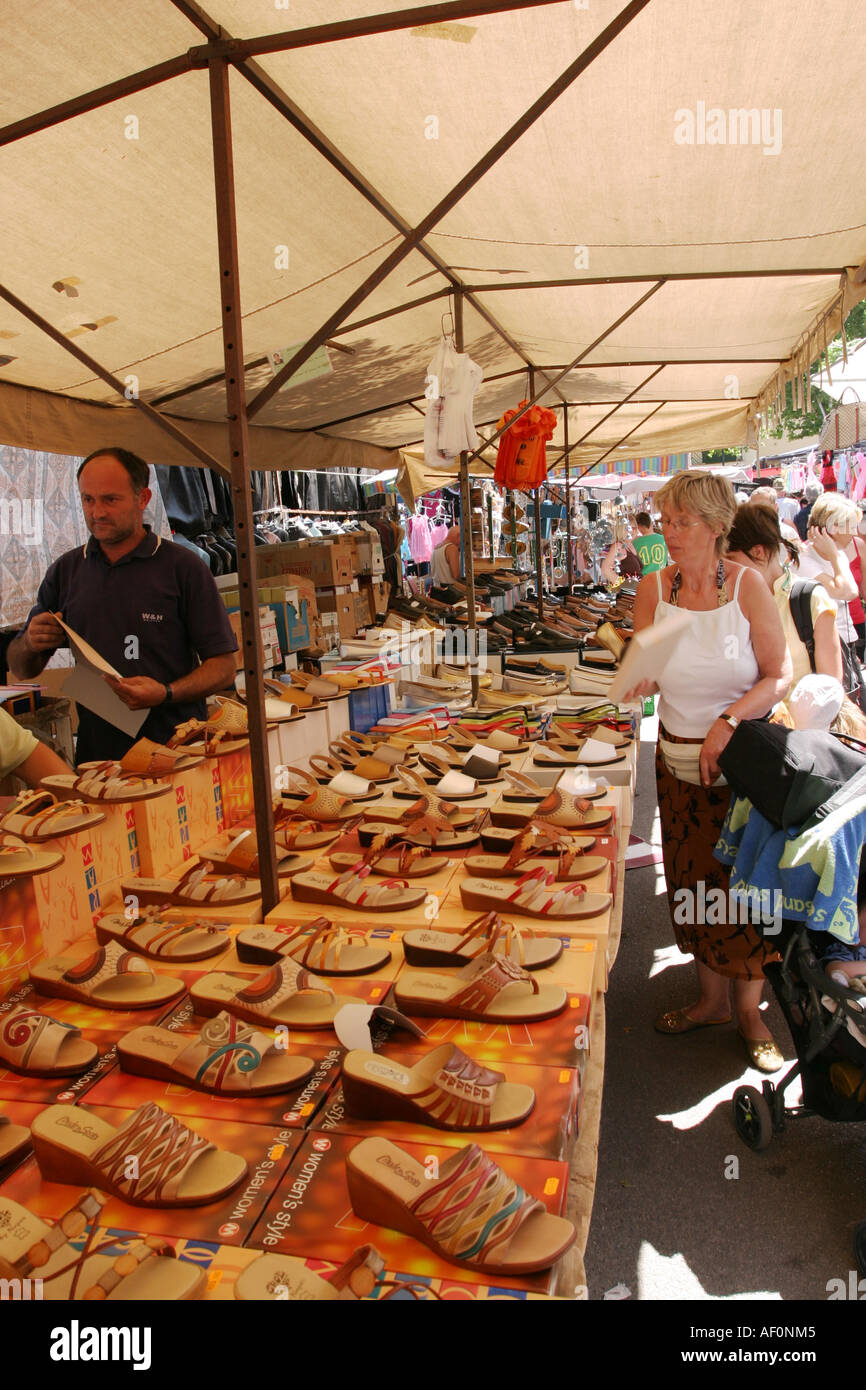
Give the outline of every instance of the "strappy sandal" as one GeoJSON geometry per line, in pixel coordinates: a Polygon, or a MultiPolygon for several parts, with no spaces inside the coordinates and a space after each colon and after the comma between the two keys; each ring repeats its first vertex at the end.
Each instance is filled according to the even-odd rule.
{"type": "MultiPolygon", "coordinates": [[[[59,1022],[49,1016],[26,1007],[20,1007],[0,1018],[0,1063],[19,1074],[40,1077],[55,1077],[73,1075],[86,1071],[96,1061],[98,1054],[97,1046],[83,1038],[79,1028],[59,1022]]],[[[3,1141],[0,1132],[0,1148],[3,1141]]]]}
{"type": "Polygon", "coordinates": [[[467,879],[460,884],[461,901],[465,909],[497,910],[520,915],[553,920],[592,917],[608,911],[613,901],[610,893],[589,893],[583,883],[577,882],[565,888],[557,888],[555,876],[543,866],[521,875],[513,889],[510,883],[476,878],[467,879]]]}
{"type": "MultiPolygon", "coordinates": [[[[216,870],[233,873],[242,877],[258,878],[260,870],[260,857],[256,834],[252,829],[240,829],[236,827],[222,835],[218,843],[203,849],[201,857],[211,863],[216,870]]],[[[277,872],[280,877],[290,877],[294,874],[310,867],[313,861],[306,855],[287,853],[277,857],[277,872]]]]}
{"type": "Polygon", "coordinates": [[[60,957],[42,960],[31,967],[30,978],[37,991],[41,994],[105,1008],[121,1010],[151,1008],[168,1003],[184,992],[186,987],[183,980],[156,974],[144,959],[126,951],[116,942],[110,942],[85,959],[76,961],[60,957]]]}
{"type": "Polygon", "coordinates": [[[399,746],[388,738],[381,739],[377,741],[370,738],[368,734],[360,733],[350,729],[337,742],[355,756],[359,751],[393,767],[402,764],[406,764],[409,758],[408,748],[399,746]]]}
{"type": "Polygon", "coordinates": [[[329,857],[330,865],[338,870],[359,869],[368,866],[372,873],[411,879],[431,876],[448,866],[451,861],[444,856],[434,855],[430,848],[410,843],[397,829],[374,837],[366,852],[361,858],[350,852],[332,853],[329,857]]]}
{"type": "Polygon", "coordinates": [[[283,803],[307,820],[330,823],[350,820],[358,814],[350,800],[328,788],[320,786],[314,777],[305,769],[289,766],[286,771],[290,778],[299,783],[303,790],[294,792],[291,788],[282,792],[283,803]]]}
{"type": "Polygon", "coordinates": [[[121,913],[103,915],[94,923],[97,940],[104,945],[115,941],[129,951],[155,959],[189,963],[208,958],[225,950],[228,943],[225,927],[205,921],[188,921],[181,923],[165,923],[160,918],[160,907],[145,908],[131,920],[121,913]]]}
{"type": "Polygon", "coordinates": [[[509,788],[503,791],[503,800],[526,802],[536,804],[545,799],[548,794],[548,788],[542,788],[531,778],[524,774],[508,770],[504,776],[509,788]]]}
{"type": "MultiPolygon", "coordinates": [[[[409,845],[436,850],[455,850],[469,847],[477,843],[479,836],[479,817],[473,818],[472,822],[456,826],[449,820],[434,813],[426,813],[408,820],[401,834],[409,845]]],[[[358,826],[358,836],[362,846],[369,847],[379,838],[393,830],[393,823],[374,823],[358,826]]]]}
{"type": "Polygon", "coordinates": [[[336,1270],[326,1279],[315,1273],[301,1258],[270,1253],[261,1254],[237,1276],[234,1286],[234,1298],[244,1301],[294,1300],[301,1301],[340,1301],[366,1299],[375,1296],[375,1301],[380,1302],[403,1295],[422,1301],[431,1298],[439,1299],[440,1295],[423,1282],[403,1279],[383,1280],[381,1276],[385,1268],[385,1261],[373,1246],[366,1245],[359,1248],[336,1270]]]}
{"type": "Polygon", "coordinates": [[[491,809],[491,819],[495,825],[524,827],[529,819],[551,824],[562,829],[584,831],[599,830],[609,825],[612,818],[612,811],[605,808],[594,808],[590,799],[564,789],[558,783],[544,800],[534,808],[529,818],[515,811],[506,811],[496,808],[491,809]]]}
{"type": "Polygon", "coordinates": [[[222,1011],[208,1021],[194,1037],[155,1026],[135,1028],[117,1042],[119,1064],[126,1072],[221,1095],[242,1097],[274,1094],[293,1089],[307,1080],[315,1068],[314,1060],[295,1054],[289,1055],[265,1033],[260,1032],[222,1011]]]}
{"type": "Polygon", "coordinates": [[[542,969],[554,964],[562,954],[563,944],[560,938],[534,938],[531,931],[524,933],[496,912],[488,911],[477,918],[463,931],[438,931],[425,928],[412,930],[404,933],[403,944],[406,962],[413,966],[436,968],[461,967],[486,954],[502,955],[524,970],[542,969]]]}
{"type": "Polygon", "coordinates": [[[309,759],[310,766],[318,776],[316,780],[338,794],[355,801],[370,801],[381,797],[383,793],[373,781],[352,772],[334,758],[314,753],[309,759]]]}
{"type": "Polygon", "coordinates": [[[202,758],[157,743],[147,738],[140,738],[120,759],[119,766],[123,773],[148,779],[158,779],[191,769],[201,764],[202,758]]]}
{"type": "Polygon", "coordinates": [[[72,834],[81,829],[88,829],[104,821],[105,815],[92,805],[81,801],[58,800],[48,789],[30,788],[20,793],[0,818],[0,830],[6,831],[29,843],[38,843],[72,834]]]}
{"type": "Polygon", "coordinates": [[[597,843],[596,836],[582,835],[561,829],[550,822],[533,817],[515,829],[485,828],[480,836],[486,854],[507,855],[518,838],[528,830],[534,830],[537,836],[535,853],[543,857],[558,855],[562,848],[569,848],[580,854],[587,854],[597,843]]]}
{"type": "Polygon", "coordinates": [[[336,925],[323,916],[286,933],[264,927],[253,927],[240,932],[235,943],[239,959],[245,963],[268,965],[276,963],[284,957],[290,957],[310,973],[344,976],[364,975],[380,969],[389,963],[392,954],[388,949],[356,944],[352,938],[359,935],[366,943],[366,934],[353,931],[351,935],[343,925],[336,925]]]}
{"type": "Polygon", "coordinates": [[[280,801],[274,809],[275,842],[277,847],[290,851],[322,848],[333,841],[341,832],[337,825],[330,829],[323,829],[323,823],[307,817],[298,810],[280,801]]]}
{"type": "Polygon", "coordinates": [[[362,826],[364,821],[375,821],[390,824],[409,825],[423,815],[429,815],[447,821],[454,830],[475,823],[478,819],[479,813],[461,807],[426,788],[423,793],[419,792],[414,802],[406,808],[395,806],[378,806],[362,811],[362,826]]]}
{"type": "Polygon", "coordinates": [[[536,1096],[531,1086],[508,1082],[504,1074],[489,1069],[467,1056],[455,1045],[446,1041],[411,1067],[363,1050],[351,1050],[343,1059],[341,1082],[347,1117],[372,1121],[400,1121],[452,1131],[487,1131],[509,1128],[523,1123],[534,1110],[536,1096]]]}
{"type": "Polygon", "coordinates": [[[210,1204],[231,1191],[249,1171],[245,1158],[222,1151],[152,1103],[145,1103],[117,1128],[83,1106],[52,1105],[35,1116],[31,1132],[36,1159],[44,1181],[96,1187],[132,1205],[163,1207],[186,1207],[210,1204]],[[130,1154],[136,1157],[136,1165],[129,1164],[130,1154]]]}
{"type": "Polygon", "coordinates": [[[0,837],[0,878],[28,877],[50,871],[64,862],[64,854],[53,850],[35,850],[32,845],[7,832],[1,832],[0,837]]]}
{"type": "Polygon", "coordinates": [[[189,1262],[176,1259],[174,1248],[160,1236],[124,1237],[113,1233],[97,1243],[95,1239],[99,1216],[109,1197],[93,1187],[78,1198],[75,1204],[50,1225],[10,1198],[0,1198],[0,1276],[5,1280],[38,1280],[39,1298],[46,1300],[79,1301],[189,1301],[201,1297],[207,1285],[207,1271],[189,1262]],[[81,1249],[73,1247],[85,1230],[87,1234],[81,1249]]]}
{"type": "Polygon", "coordinates": [[[201,859],[190,864],[178,880],[131,878],[122,882],[121,891],[124,897],[133,896],[139,904],[160,906],[169,903],[180,906],[244,904],[262,897],[260,880],[241,877],[210,879],[213,867],[209,860],[201,859]]]}
{"type": "Polygon", "coordinates": [[[566,838],[530,827],[518,834],[507,854],[486,854],[467,857],[464,861],[465,870],[471,877],[494,878],[520,877],[533,870],[542,870],[546,873],[551,872],[557,881],[583,881],[603,873],[609,866],[609,860],[603,856],[589,857],[569,845],[566,838]],[[557,854],[557,862],[552,864],[539,858],[545,851],[557,854]]]}
{"type": "Polygon", "coordinates": [[[369,879],[370,871],[368,866],[359,871],[349,870],[332,879],[328,874],[307,873],[296,876],[291,882],[292,897],[297,901],[323,903],[334,906],[349,907],[364,911],[379,911],[386,912],[410,909],[425,903],[427,895],[424,889],[411,889],[404,880],[392,879],[374,882],[369,879]]]}
{"type": "Polygon", "coordinates": [[[337,683],[320,677],[315,677],[305,672],[296,670],[291,672],[292,687],[296,686],[305,691],[317,701],[329,701],[340,698],[345,693],[337,683]]]}
{"type": "Polygon", "coordinates": [[[210,1017],[224,1010],[245,1021],[273,1028],[282,1025],[301,1030],[319,1030],[331,1028],[336,1014],[345,1004],[358,1001],[339,997],[326,985],[312,978],[312,974],[292,959],[284,956],[261,975],[254,978],[217,972],[202,976],[190,986],[190,997],[196,1013],[210,1017]]]}
{"type": "Polygon", "coordinates": [[[93,763],[79,769],[78,774],[53,774],[41,779],[40,785],[66,799],[80,799],[90,803],[113,802],[130,802],[164,796],[172,791],[170,783],[155,785],[153,781],[137,776],[126,775],[120,771],[120,764],[114,761],[107,761],[102,763],[93,763]]]}

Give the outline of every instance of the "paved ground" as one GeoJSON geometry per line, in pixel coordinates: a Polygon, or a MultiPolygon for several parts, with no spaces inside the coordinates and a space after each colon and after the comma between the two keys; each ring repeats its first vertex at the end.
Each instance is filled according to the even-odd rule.
{"type": "MultiPolygon", "coordinates": [[[[734,1025],[678,1037],[656,1035],[651,1022],[663,1009],[685,1005],[693,998],[693,966],[675,948],[660,866],[628,870],[622,940],[607,999],[607,1056],[596,1193],[585,1263],[591,1300],[623,1285],[639,1300],[718,1299],[828,1299],[828,1280],[848,1280],[854,1265],[851,1240],[854,1224],[866,1218],[866,1127],[796,1117],[762,1154],[753,1153],[738,1140],[731,1118],[730,1096],[743,1081],[760,1086],[759,1074],[750,1070],[734,1025]]],[[[654,744],[644,743],[641,756],[633,832],[659,844],[653,773],[654,744]]],[[[768,1022],[786,1058],[794,1059],[790,1036],[769,988],[768,1022]]],[[[644,732],[655,736],[655,721],[644,720],[644,732]]]]}

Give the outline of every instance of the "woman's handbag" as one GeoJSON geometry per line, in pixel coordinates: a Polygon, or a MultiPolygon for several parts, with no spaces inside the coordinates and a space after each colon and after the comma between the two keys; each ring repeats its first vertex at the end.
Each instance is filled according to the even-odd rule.
{"type": "Polygon", "coordinates": [[[746,797],[765,818],[779,828],[800,827],[851,779],[866,768],[866,756],[843,743],[839,737],[822,731],[791,729],[762,720],[742,720],[718,760],[735,794],[746,797]]]}
{"type": "MultiPolygon", "coordinates": [[[[663,761],[668,772],[679,780],[697,786],[702,785],[699,762],[702,742],[672,742],[659,733],[659,744],[663,761]]],[[[726,778],[722,776],[710,785],[720,787],[726,785],[726,778]]]]}

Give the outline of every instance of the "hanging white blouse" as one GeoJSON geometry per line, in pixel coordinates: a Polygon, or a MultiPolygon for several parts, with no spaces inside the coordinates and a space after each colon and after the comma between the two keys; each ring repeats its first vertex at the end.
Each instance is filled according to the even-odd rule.
{"type": "Polygon", "coordinates": [[[483,370],[466,354],[458,354],[452,342],[443,336],[429,366],[426,380],[428,405],[425,420],[424,442],[425,462],[429,467],[450,468],[461,452],[474,450],[480,441],[473,422],[474,397],[483,379],[483,370]]]}

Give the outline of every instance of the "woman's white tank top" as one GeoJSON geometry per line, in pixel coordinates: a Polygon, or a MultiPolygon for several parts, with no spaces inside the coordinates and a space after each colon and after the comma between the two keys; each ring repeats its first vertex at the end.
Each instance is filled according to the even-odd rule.
{"type": "Polygon", "coordinates": [[[431,577],[434,585],[443,587],[449,585],[454,581],[446,553],[446,543],[444,542],[433,550],[431,564],[431,577]]]}
{"type": "Polygon", "coordinates": [[[755,685],[761,676],[751,641],[750,624],[740,608],[738,597],[744,567],[739,567],[732,600],[720,607],[706,611],[683,610],[663,601],[660,570],[656,574],[659,595],[653,623],[665,622],[670,614],[689,611],[695,621],[680,640],[658,681],[660,696],[658,709],[660,722],[670,734],[688,738],[704,738],[712,724],[727,708],[755,685]]]}

